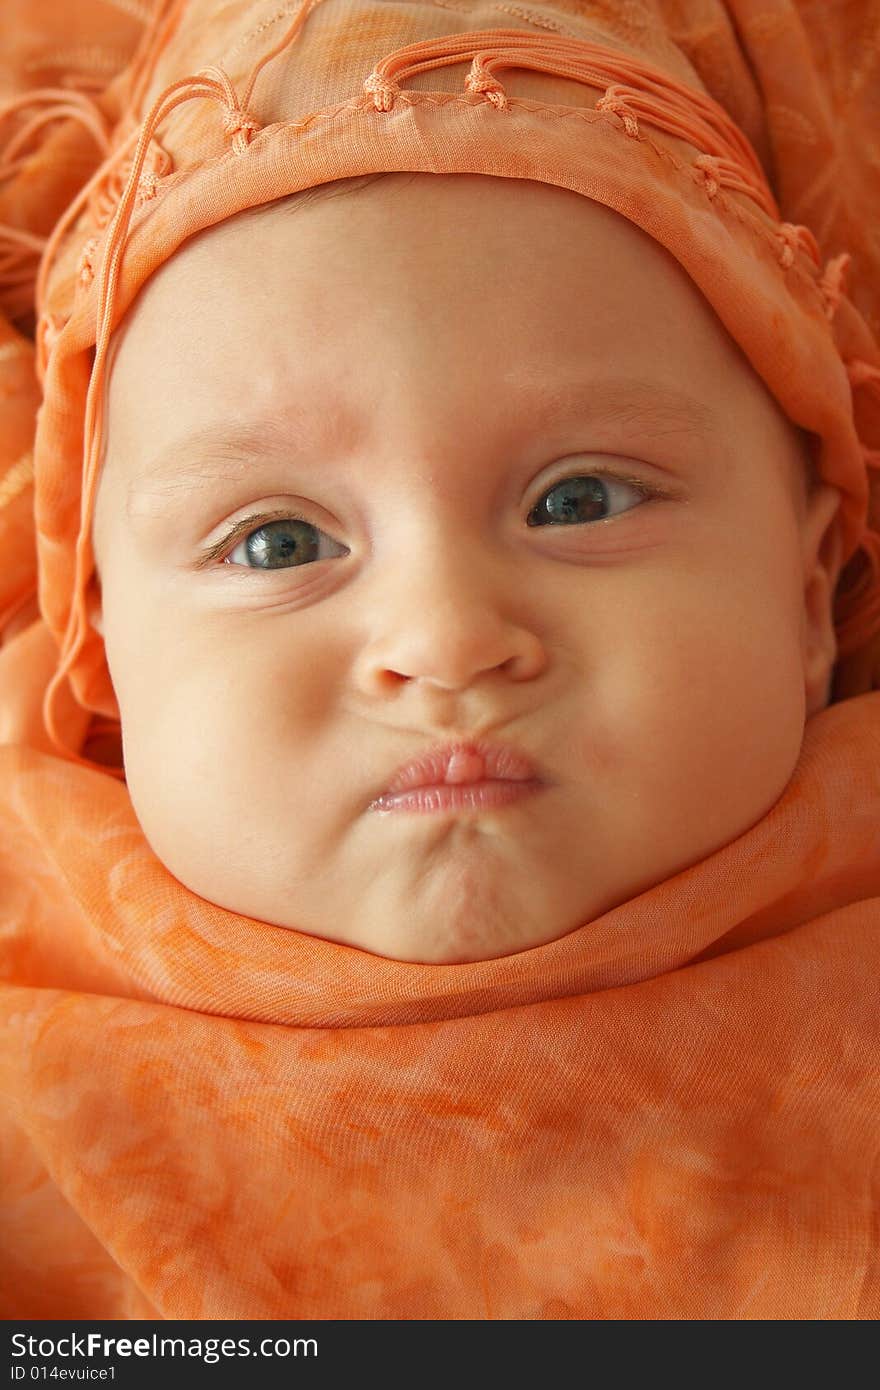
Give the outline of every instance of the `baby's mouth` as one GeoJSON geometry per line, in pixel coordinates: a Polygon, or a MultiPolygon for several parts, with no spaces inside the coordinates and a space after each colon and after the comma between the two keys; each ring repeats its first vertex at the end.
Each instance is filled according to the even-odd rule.
{"type": "Polygon", "coordinates": [[[548,785],[531,758],[515,746],[478,739],[433,746],[398,768],[383,792],[371,802],[370,809],[382,812],[399,811],[434,812],[447,810],[477,810],[497,808],[518,801],[548,785]]]}

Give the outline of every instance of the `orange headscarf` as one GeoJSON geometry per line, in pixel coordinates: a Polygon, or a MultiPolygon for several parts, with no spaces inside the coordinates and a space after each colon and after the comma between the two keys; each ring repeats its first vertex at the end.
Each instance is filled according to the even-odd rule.
{"type": "Polygon", "coordinates": [[[860,44],[871,6],[803,7],[790,0],[566,0],[525,6],[464,0],[307,0],[303,7],[159,0],[139,24],[137,6],[78,5],[75,37],[59,5],[43,0],[41,39],[9,44],[0,75],[0,358],[2,423],[0,629],[0,897],[2,904],[0,1089],[10,1113],[0,1137],[0,1306],[7,1317],[346,1318],[866,1318],[880,1313],[876,1173],[880,1024],[873,990],[880,883],[880,493],[880,253],[878,243],[876,46],[860,44]],[[808,722],[799,766],[774,809],[734,843],[556,942],[495,960],[450,966],[396,962],[215,908],[180,885],[150,851],[131,807],[118,754],[118,711],[100,637],[89,625],[85,597],[94,567],[89,534],[98,470],[109,336],[145,281],[190,235],[243,209],[328,180],[380,170],[480,173],[549,182],[609,205],[661,242],[688,272],[791,420],[815,435],[818,472],[841,490],[846,568],[837,597],[837,702],[808,722]]]}

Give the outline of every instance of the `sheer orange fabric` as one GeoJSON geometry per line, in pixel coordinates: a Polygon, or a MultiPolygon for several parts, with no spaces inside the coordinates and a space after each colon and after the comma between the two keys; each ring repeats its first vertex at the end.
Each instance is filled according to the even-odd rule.
{"type": "Polygon", "coordinates": [[[0,737],[1,1089],[9,1114],[0,1138],[0,1298],[7,1317],[248,1318],[875,1318],[880,1310],[877,1232],[878,1015],[875,979],[880,869],[880,490],[880,258],[876,169],[879,92],[869,3],[830,7],[784,0],[564,0],[554,5],[326,0],[287,6],[183,0],[78,6],[74,35],[64,8],[45,1],[26,39],[12,32],[0,72],[0,541],[0,737]],[[105,366],[111,333],[145,281],[190,235],[244,208],[329,180],[381,169],[480,173],[555,183],[607,204],[653,235],[685,268],[790,418],[815,436],[819,473],[842,490],[847,564],[837,599],[837,702],[809,721],[799,768],[777,806],[734,844],[553,944],[484,963],[430,967],[391,961],[228,913],[184,890],[149,851],[125,790],[113,683],[84,602],[93,570],[89,529],[99,471],[105,366]]]}

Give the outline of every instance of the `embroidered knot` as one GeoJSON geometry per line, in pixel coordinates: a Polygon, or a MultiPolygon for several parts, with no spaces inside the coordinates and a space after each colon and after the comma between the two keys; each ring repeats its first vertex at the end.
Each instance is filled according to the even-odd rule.
{"type": "Polygon", "coordinates": [[[95,254],[101,242],[100,236],[94,235],[86,240],[81,250],[77,265],[77,283],[85,288],[91,284],[94,278],[94,264],[95,254]]]}
{"type": "Polygon", "coordinates": [[[233,150],[237,153],[243,153],[247,147],[253,135],[261,129],[260,124],[244,109],[230,105],[224,105],[223,129],[225,134],[230,137],[233,150]]]}
{"type": "Polygon", "coordinates": [[[475,55],[470,69],[465,79],[464,85],[466,90],[478,95],[483,95],[498,109],[508,109],[509,105],[505,89],[502,85],[485,67],[479,57],[475,55]]]}
{"type": "Polygon", "coordinates": [[[847,251],[828,261],[818,284],[825,303],[826,317],[831,321],[834,317],[842,297],[846,292],[846,279],[852,257],[847,251]]]}
{"type": "Polygon", "coordinates": [[[400,90],[399,86],[392,80],[374,70],[364,82],[363,87],[365,94],[372,96],[375,111],[390,111],[400,90]]]}
{"type": "Polygon", "coordinates": [[[719,175],[719,160],[718,156],[701,155],[694,160],[693,166],[701,175],[708,197],[714,200],[721,186],[719,175]]]}
{"type": "Polygon", "coordinates": [[[777,239],[781,244],[779,259],[781,265],[787,269],[794,263],[795,253],[799,245],[799,241],[796,228],[792,224],[782,223],[778,228],[776,232],[777,239]]]}
{"type": "Polygon", "coordinates": [[[781,245],[779,257],[780,264],[787,269],[794,263],[795,253],[799,250],[809,256],[817,270],[821,265],[821,255],[814,235],[808,227],[798,224],[780,223],[777,228],[775,234],[781,245]]]}
{"type": "MultiPolygon", "coordinates": [[[[108,225],[115,213],[122,197],[133,167],[133,156],[129,155],[120,162],[108,164],[103,177],[92,192],[89,202],[89,213],[92,223],[102,230],[108,225]]],[[[135,199],[137,205],[156,196],[161,178],[173,169],[173,160],[154,137],[148,145],[138,183],[135,199]]]]}
{"type": "Polygon", "coordinates": [[[152,169],[145,169],[139,178],[136,199],[138,205],[155,197],[158,189],[159,181],[158,175],[152,169]]]}
{"type": "Polygon", "coordinates": [[[633,138],[639,138],[639,128],[637,119],[627,102],[624,95],[625,89],[618,84],[614,84],[607,89],[605,93],[595,105],[595,110],[602,112],[609,112],[621,116],[626,135],[633,138]]]}

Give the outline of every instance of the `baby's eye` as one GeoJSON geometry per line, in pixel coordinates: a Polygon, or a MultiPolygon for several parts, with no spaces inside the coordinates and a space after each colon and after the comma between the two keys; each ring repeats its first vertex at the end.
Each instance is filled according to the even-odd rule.
{"type": "Polygon", "coordinates": [[[238,563],[250,568],[267,569],[294,567],[337,555],[348,553],[346,549],[313,524],[293,516],[266,521],[246,533],[235,547],[225,558],[224,563],[238,563]]]}
{"type": "MultiPolygon", "coordinates": [[[[208,553],[207,559],[212,559],[233,540],[237,543],[222,560],[226,564],[235,564],[254,569],[294,568],[324,559],[349,554],[348,550],[315,525],[297,516],[279,514],[247,517],[233,528],[232,535],[208,553]]],[[[637,478],[623,478],[597,473],[566,478],[551,486],[528,515],[527,524],[532,527],[553,524],[575,524],[604,520],[626,511],[655,494],[654,489],[637,478]],[[624,502],[612,510],[615,497],[624,502]]]]}
{"type": "MultiPolygon", "coordinates": [[[[547,490],[540,501],[529,514],[527,521],[528,526],[540,526],[558,522],[564,524],[603,520],[617,513],[609,511],[609,498],[620,490],[644,501],[651,489],[635,480],[625,480],[595,474],[577,476],[560,481],[547,490]]],[[[617,512],[629,510],[635,503],[618,508],[617,512]]]]}

